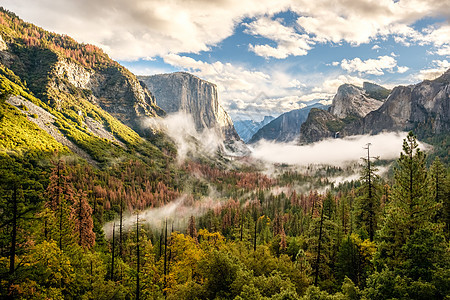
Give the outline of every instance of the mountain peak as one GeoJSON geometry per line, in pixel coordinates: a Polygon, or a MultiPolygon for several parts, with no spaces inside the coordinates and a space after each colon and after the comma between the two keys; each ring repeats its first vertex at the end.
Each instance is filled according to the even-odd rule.
{"type": "Polygon", "coordinates": [[[214,128],[219,130],[227,140],[239,140],[239,137],[234,128],[232,120],[219,103],[218,94],[216,85],[187,72],[177,72],[148,76],[140,76],[138,77],[149,89],[155,96],[157,104],[168,113],[183,112],[191,115],[195,123],[196,129],[200,131],[207,128],[214,128]]]}
{"type": "Polygon", "coordinates": [[[382,87],[371,83],[365,82],[363,88],[357,86],[352,84],[344,84],[339,87],[329,111],[334,115],[340,118],[345,118],[350,116],[363,117],[370,112],[379,108],[384,103],[377,98],[381,98],[385,89],[382,87]]]}

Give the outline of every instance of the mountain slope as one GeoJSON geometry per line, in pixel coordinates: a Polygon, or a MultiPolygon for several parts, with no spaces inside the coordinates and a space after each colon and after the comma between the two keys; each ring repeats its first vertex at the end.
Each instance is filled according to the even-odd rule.
{"type": "Polygon", "coordinates": [[[244,142],[248,142],[257,131],[261,128],[269,123],[276,118],[269,116],[265,116],[263,120],[259,122],[257,122],[253,120],[242,120],[234,121],[234,126],[237,132],[241,138],[244,142]]]}
{"type": "Polygon", "coordinates": [[[300,129],[301,124],[306,121],[308,115],[311,109],[315,108],[319,109],[324,109],[327,107],[319,103],[317,103],[301,109],[290,111],[281,115],[260,129],[254,134],[249,143],[255,143],[263,139],[272,141],[283,142],[289,142],[293,141],[299,137],[300,129]]]}
{"type": "Polygon", "coordinates": [[[168,152],[173,151],[173,146],[168,145],[163,136],[140,126],[140,119],[164,113],[156,104],[149,91],[142,86],[133,74],[112,60],[98,48],[90,45],[79,44],[69,37],[50,33],[36,26],[24,22],[10,12],[0,9],[0,95],[3,100],[0,115],[6,116],[5,122],[13,116],[19,120],[24,116],[29,125],[25,126],[10,121],[8,132],[23,132],[16,137],[9,134],[2,144],[1,151],[10,151],[10,145],[18,144],[13,140],[22,137],[24,143],[49,145],[61,152],[74,152],[93,163],[107,164],[120,158],[140,157],[152,165],[163,166],[165,158],[161,150],[142,138],[136,131],[145,134],[151,133],[156,144],[165,146],[168,152]],[[26,128],[33,128],[44,139],[39,142],[33,139],[31,134],[22,131],[26,128]],[[135,131],[124,124],[131,126],[135,131]]]}
{"type": "Polygon", "coordinates": [[[305,122],[301,125],[299,139],[301,143],[311,143],[319,141],[328,138],[336,138],[345,125],[344,121],[327,111],[313,108],[309,113],[305,122]]]}
{"type": "Polygon", "coordinates": [[[26,83],[27,87],[33,94],[51,107],[68,115],[72,111],[84,110],[78,99],[82,98],[100,107],[125,124],[142,133],[146,130],[140,126],[140,119],[147,117],[152,117],[164,114],[162,110],[156,105],[154,98],[148,90],[143,87],[132,73],[111,59],[100,49],[91,45],[80,44],[69,37],[48,32],[36,26],[24,22],[10,12],[0,10],[0,33],[3,41],[0,53],[0,63],[12,71],[26,83]]]}

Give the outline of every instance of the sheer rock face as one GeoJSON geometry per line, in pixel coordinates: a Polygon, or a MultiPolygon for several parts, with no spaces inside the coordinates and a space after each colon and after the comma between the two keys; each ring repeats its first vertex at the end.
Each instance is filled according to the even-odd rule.
{"type": "Polygon", "coordinates": [[[177,73],[164,74],[149,76],[140,76],[138,77],[149,89],[155,95],[158,106],[168,113],[180,112],[184,112],[191,115],[195,123],[196,129],[200,131],[207,128],[212,129],[218,129],[226,140],[238,140],[240,139],[234,127],[232,120],[219,103],[217,89],[216,85],[201,79],[191,74],[183,72],[175,72],[177,73]]]}
{"type": "Polygon", "coordinates": [[[373,111],[379,108],[383,103],[382,101],[375,99],[369,96],[364,88],[361,88],[354,85],[348,84],[344,84],[339,87],[337,92],[333,99],[332,104],[330,108],[330,112],[334,115],[339,118],[345,118],[349,116],[353,116],[362,117],[366,116],[369,112],[373,111]]]}
{"type": "Polygon", "coordinates": [[[450,68],[441,76],[433,80],[427,80],[415,85],[395,87],[386,100],[377,110],[370,112],[362,118],[355,118],[354,120],[341,118],[342,115],[331,114],[336,111],[332,109],[329,118],[333,117],[337,119],[332,122],[328,121],[329,124],[337,125],[339,126],[323,127],[325,118],[318,118],[314,115],[309,116],[307,121],[302,125],[301,132],[301,140],[304,142],[313,142],[327,137],[334,136],[329,131],[339,132],[338,137],[361,134],[376,134],[385,131],[405,131],[414,130],[417,135],[424,137],[445,133],[450,130],[450,113],[449,109],[450,101],[450,68]]]}
{"type": "Polygon", "coordinates": [[[450,68],[441,76],[433,80],[426,80],[418,84],[409,86],[399,86],[393,89],[391,94],[383,105],[376,111],[369,113],[363,120],[358,133],[364,133],[375,134],[382,131],[412,130],[425,131],[429,134],[439,134],[450,130],[450,113],[449,109],[450,101],[450,68]]]}

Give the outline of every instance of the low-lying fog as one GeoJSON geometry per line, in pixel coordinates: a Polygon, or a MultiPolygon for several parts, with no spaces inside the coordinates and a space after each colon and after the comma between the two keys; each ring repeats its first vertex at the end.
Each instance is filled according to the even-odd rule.
{"type": "MultiPolygon", "coordinates": [[[[398,158],[402,149],[402,144],[403,140],[406,136],[405,132],[396,133],[390,132],[371,136],[367,135],[352,136],[340,139],[328,139],[308,145],[297,145],[293,143],[277,143],[266,141],[262,141],[251,147],[252,152],[251,157],[270,163],[299,165],[303,166],[313,164],[317,164],[338,166],[342,166],[360,159],[367,156],[366,144],[371,143],[370,150],[370,156],[379,156],[380,159],[387,160],[392,160],[398,158]]],[[[420,144],[420,149],[427,149],[428,145],[420,144]]]]}

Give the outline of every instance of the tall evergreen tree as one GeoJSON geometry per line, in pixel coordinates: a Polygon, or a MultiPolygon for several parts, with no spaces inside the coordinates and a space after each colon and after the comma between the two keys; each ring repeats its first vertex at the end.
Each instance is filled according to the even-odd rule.
{"type": "Polygon", "coordinates": [[[357,199],[356,219],[357,227],[364,231],[366,231],[369,237],[370,241],[374,241],[374,236],[378,225],[379,211],[380,206],[379,199],[379,176],[375,173],[377,169],[371,161],[370,150],[371,143],[367,143],[367,157],[363,157],[364,167],[361,173],[361,179],[362,184],[358,191],[360,195],[357,199]]]}
{"type": "Polygon", "coordinates": [[[188,235],[190,235],[192,238],[197,239],[197,235],[198,236],[195,222],[195,218],[192,214],[191,217],[189,219],[187,231],[188,235]]]}
{"type": "Polygon", "coordinates": [[[435,203],[439,205],[436,217],[436,221],[441,222],[445,224],[445,230],[447,237],[450,232],[450,181],[448,180],[445,168],[438,157],[434,161],[429,170],[429,182],[430,194],[435,203]]]}
{"type": "Polygon", "coordinates": [[[58,160],[54,165],[50,178],[50,182],[47,191],[47,197],[48,199],[46,205],[56,214],[58,221],[57,228],[58,234],[58,244],[61,250],[64,248],[65,244],[73,241],[72,237],[73,231],[70,215],[71,215],[71,206],[74,202],[74,191],[73,186],[69,178],[65,164],[62,160],[58,160]]]}
{"type": "Polygon", "coordinates": [[[432,218],[434,211],[434,207],[428,192],[427,181],[427,171],[425,165],[425,155],[418,147],[417,139],[411,131],[403,142],[403,151],[397,161],[397,166],[395,169],[391,201],[387,204],[385,220],[380,232],[379,256],[389,265],[394,266],[399,266],[404,258],[402,247],[410,236],[419,228],[426,227],[432,218]]]}

